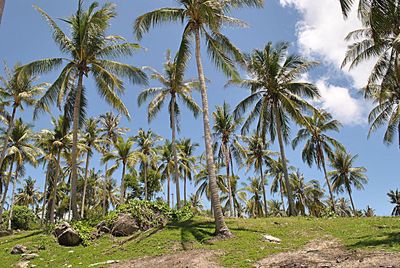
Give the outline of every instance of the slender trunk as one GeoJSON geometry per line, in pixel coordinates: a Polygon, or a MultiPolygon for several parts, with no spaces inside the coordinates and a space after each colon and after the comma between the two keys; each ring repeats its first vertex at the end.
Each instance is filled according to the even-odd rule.
{"type": "Polygon", "coordinates": [[[72,134],[73,132],[72,147],[72,165],[71,188],[71,201],[72,219],[76,220],[80,218],[77,207],[77,169],[78,147],[77,149],[78,143],[78,138],[79,124],[81,97],[83,85],[83,77],[84,73],[80,70],[78,81],[77,91],[76,93],[73,114],[73,127],[72,134]]]}
{"type": "MultiPolygon", "coordinates": [[[[9,125],[8,125],[6,134],[4,137],[4,145],[1,152],[0,159],[0,167],[2,167],[6,154],[8,147],[8,142],[14,123],[16,112],[17,109],[16,106],[13,106],[12,114],[10,120],[9,125]]],[[[1,20],[1,16],[0,18],[1,20]]]]}
{"type": "Polygon", "coordinates": [[[147,158],[146,156],[146,161],[144,165],[144,180],[145,196],[145,200],[148,200],[148,192],[147,177],[147,158]]]}
{"type": "Polygon", "coordinates": [[[170,118],[172,134],[172,148],[174,160],[174,179],[176,186],[176,192],[177,206],[178,210],[181,206],[180,201],[180,187],[178,165],[178,158],[176,142],[176,124],[175,119],[176,121],[175,110],[175,106],[176,98],[174,94],[171,97],[170,114],[170,118]]]}
{"type": "Polygon", "coordinates": [[[51,192],[52,195],[50,208],[49,218],[49,222],[50,224],[54,224],[55,220],[54,217],[56,206],[57,192],[59,175],[61,156],[61,150],[60,148],[58,152],[57,159],[56,168],[53,183],[53,188],[51,192]]]}
{"type": "Polygon", "coordinates": [[[16,166],[15,174],[13,182],[12,195],[10,209],[9,217],[8,222],[8,230],[11,230],[11,226],[13,214],[13,211],[15,199],[15,192],[16,186],[18,175],[19,165],[16,166]]]}
{"type": "Polygon", "coordinates": [[[226,173],[228,190],[228,195],[230,207],[230,216],[233,217],[234,217],[233,205],[232,190],[231,184],[230,167],[230,162],[228,149],[226,144],[223,144],[223,148],[225,156],[226,173]]]}
{"type": "Polygon", "coordinates": [[[15,161],[13,159],[10,165],[9,173],[7,179],[5,187],[2,198],[0,208],[0,223],[2,223],[2,219],[4,208],[5,203],[9,186],[10,181],[11,179],[13,167],[15,161]]]}
{"type": "Polygon", "coordinates": [[[331,184],[329,181],[327,174],[325,162],[323,157],[322,159],[322,164],[324,175],[329,191],[332,207],[333,211],[336,212],[335,201],[331,184]]]}
{"type": "Polygon", "coordinates": [[[121,192],[120,195],[120,204],[124,204],[125,202],[125,178],[126,164],[127,163],[123,162],[123,167],[122,172],[120,192],[121,192]]]}
{"type": "Polygon", "coordinates": [[[232,235],[227,226],[224,220],[221,206],[218,192],[218,188],[216,180],[216,173],[214,163],[212,147],[212,143],[210,126],[209,117],[208,100],[204,74],[203,68],[201,60],[200,35],[199,29],[196,29],[195,35],[196,49],[196,60],[200,85],[202,101],[203,113],[203,120],[204,134],[206,153],[207,169],[208,167],[210,189],[211,193],[211,197],[215,220],[216,226],[215,234],[228,237],[231,237],[232,235]]]}
{"type": "MultiPolygon", "coordinates": [[[[260,172],[262,187],[263,194],[264,210],[264,216],[267,217],[268,213],[267,201],[265,185],[265,183],[266,185],[264,176],[263,172],[262,165],[261,163],[260,165],[260,172]]],[[[260,162],[262,163],[262,161],[260,162]]]]}
{"type": "Polygon", "coordinates": [[[357,215],[355,206],[352,198],[351,191],[350,187],[348,187],[346,186],[348,194],[349,194],[350,201],[351,203],[354,216],[355,216],[357,215]]]}
{"type": "Polygon", "coordinates": [[[108,166],[108,162],[106,162],[105,165],[105,173],[104,177],[103,192],[103,216],[107,215],[106,214],[106,200],[107,194],[106,196],[107,186],[107,181],[108,183],[107,174],[108,166]]]}
{"type": "Polygon", "coordinates": [[[184,173],[184,202],[186,205],[187,201],[187,172],[185,168],[184,173]]]}
{"type": "Polygon", "coordinates": [[[47,167],[47,171],[46,172],[44,188],[43,193],[43,201],[41,217],[41,223],[42,225],[45,221],[45,207],[47,202],[46,199],[47,195],[46,190],[47,192],[47,187],[50,171],[50,162],[47,167]]]}
{"type": "MultiPolygon", "coordinates": [[[[232,156],[230,154],[230,163],[231,173],[231,177],[234,181],[235,179],[235,178],[233,162],[232,156]]],[[[234,192],[232,192],[233,204],[233,210],[235,218],[237,215],[237,217],[240,216],[236,214],[238,214],[236,209],[235,196],[234,192]]]]}
{"type": "Polygon", "coordinates": [[[283,211],[286,211],[284,200],[284,190],[283,186],[282,179],[281,175],[277,175],[279,176],[278,180],[279,178],[280,189],[281,199],[283,211]]]}
{"type": "Polygon", "coordinates": [[[6,0],[0,0],[0,25],[1,23],[1,22],[3,14],[5,4],[6,0]]]}
{"type": "Polygon", "coordinates": [[[170,175],[168,175],[167,180],[167,201],[169,208],[171,204],[170,201],[170,175]]]}
{"type": "Polygon", "coordinates": [[[81,209],[81,218],[84,218],[85,208],[85,203],[87,187],[87,179],[89,166],[90,154],[89,152],[90,148],[89,149],[87,153],[86,160],[85,170],[84,179],[84,184],[82,200],[81,209]]]}
{"type": "Polygon", "coordinates": [[[287,166],[283,139],[282,130],[282,123],[280,118],[278,109],[275,103],[274,108],[274,110],[276,119],[276,123],[277,133],[279,143],[281,158],[283,169],[284,176],[286,187],[288,203],[289,209],[288,207],[289,212],[288,215],[290,216],[294,216],[296,215],[294,203],[292,197],[293,199],[292,191],[289,179],[287,166]]]}

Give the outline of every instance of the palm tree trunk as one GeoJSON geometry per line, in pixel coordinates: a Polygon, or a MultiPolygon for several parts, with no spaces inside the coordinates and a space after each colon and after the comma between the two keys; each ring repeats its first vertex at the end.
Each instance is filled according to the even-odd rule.
{"type": "MultiPolygon", "coordinates": [[[[231,173],[231,177],[234,181],[235,179],[235,178],[233,162],[232,156],[230,154],[230,163],[231,173]]],[[[236,195],[232,192],[233,206],[233,210],[235,218],[236,217],[238,217],[236,209],[236,204],[235,200],[236,200],[234,196],[236,195]]]]}
{"type": "Polygon", "coordinates": [[[0,168],[2,167],[6,154],[8,147],[8,140],[10,136],[11,132],[13,128],[15,118],[17,107],[14,105],[12,112],[12,113],[9,124],[7,130],[6,134],[4,137],[4,145],[1,152],[0,159],[0,168]]]}
{"type": "Polygon", "coordinates": [[[322,164],[324,175],[329,191],[332,207],[333,211],[336,212],[335,201],[331,184],[329,181],[327,174],[325,162],[323,157],[322,159],[322,164]]]}
{"type": "Polygon", "coordinates": [[[220,236],[231,237],[232,235],[227,226],[224,220],[221,206],[218,192],[218,188],[216,180],[216,173],[214,163],[212,147],[211,130],[210,131],[209,113],[207,92],[203,68],[201,60],[200,35],[199,29],[196,29],[195,35],[196,49],[196,60],[200,85],[202,101],[203,115],[204,139],[205,139],[206,157],[207,165],[209,176],[209,180],[211,195],[212,204],[213,208],[216,227],[215,234],[220,236]]]}
{"type": "Polygon", "coordinates": [[[72,132],[73,136],[72,143],[72,165],[71,188],[71,200],[72,220],[76,220],[80,218],[77,207],[77,169],[78,147],[77,149],[78,141],[78,136],[79,126],[81,97],[83,85],[83,77],[84,73],[80,70],[78,81],[77,91],[76,93],[73,114],[73,128],[72,132]]]}
{"type": "Polygon", "coordinates": [[[47,167],[47,171],[46,172],[44,188],[43,195],[43,201],[41,217],[41,226],[45,221],[45,209],[47,201],[46,199],[47,193],[46,194],[47,188],[47,187],[50,171],[50,162],[47,167]]]}
{"type": "Polygon", "coordinates": [[[0,0],[0,25],[1,23],[1,22],[3,14],[5,4],[6,0],[0,0]]]}
{"type": "Polygon", "coordinates": [[[283,211],[286,211],[284,200],[284,192],[282,180],[281,175],[278,175],[279,177],[280,190],[281,199],[283,211]]]}
{"type": "Polygon", "coordinates": [[[184,173],[184,179],[183,177],[184,181],[184,202],[186,205],[187,201],[187,171],[185,168],[184,173]]]}
{"type": "Polygon", "coordinates": [[[51,192],[52,196],[49,206],[49,222],[50,224],[54,224],[55,221],[54,216],[56,207],[57,191],[59,175],[60,166],[61,156],[61,149],[59,149],[57,157],[56,169],[55,171],[53,183],[53,188],[51,192]]]}
{"type": "Polygon", "coordinates": [[[8,224],[8,230],[11,230],[11,226],[13,214],[13,211],[15,199],[15,195],[16,185],[18,177],[18,175],[19,165],[16,166],[15,174],[13,182],[12,195],[10,209],[8,224]]]}
{"type": "MultiPolygon", "coordinates": [[[[266,185],[264,176],[263,172],[262,165],[261,163],[260,165],[260,172],[262,187],[263,194],[264,210],[264,216],[267,217],[268,213],[267,201],[265,185],[265,183],[266,185]]],[[[262,163],[262,161],[260,162],[262,163]]]]}
{"type": "Polygon", "coordinates": [[[356,209],[352,198],[351,191],[350,187],[346,186],[347,191],[349,195],[350,201],[351,203],[354,216],[356,216],[356,209]]]}
{"type": "Polygon", "coordinates": [[[124,161],[123,164],[122,175],[121,179],[120,198],[120,204],[124,204],[125,202],[125,176],[126,168],[126,164],[124,161]]]}
{"type": "Polygon", "coordinates": [[[105,216],[107,210],[106,209],[106,199],[107,195],[106,195],[108,179],[107,178],[108,162],[106,162],[105,165],[105,173],[104,177],[103,194],[103,216],[105,216]]]}
{"type": "Polygon", "coordinates": [[[10,165],[9,173],[8,176],[5,187],[2,198],[0,208],[0,223],[2,223],[2,219],[4,208],[5,203],[9,186],[10,181],[11,179],[13,167],[15,161],[14,157],[10,165]]]}
{"type": "Polygon", "coordinates": [[[170,203],[170,175],[168,175],[167,180],[167,200],[168,206],[169,208],[171,204],[170,203]]]}
{"type": "Polygon", "coordinates": [[[81,218],[85,217],[84,216],[85,210],[85,203],[87,187],[87,178],[89,166],[90,154],[89,152],[90,148],[89,149],[87,153],[86,160],[85,170],[84,181],[83,196],[82,196],[81,213],[81,218]]]}
{"type": "Polygon", "coordinates": [[[282,163],[285,182],[286,186],[288,202],[289,208],[288,207],[289,212],[289,216],[295,216],[296,214],[293,199],[292,191],[289,179],[287,166],[283,139],[282,130],[282,123],[279,114],[279,112],[275,103],[274,107],[274,111],[275,115],[277,132],[279,145],[280,149],[281,159],[282,163]]]}
{"type": "Polygon", "coordinates": [[[176,141],[176,124],[175,119],[176,121],[175,110],[175,95],[171,95],[170,114],[170,118],[172,134],[172,148],[174,160],[174,180],[176,184],[176,192],[177,206],[178,210],[181,206],[180,201],[180,192],[178,164],[178,159],[176,141]]]}
{"type": "Polygon", "coordinates": [[[230,162],[228,149],[226,144],[223,144],[223,148],[225,156],[226,173],[228,190],[228,195],[230,207],[230,216],[233,217],[234,217],[233,205],[232,190],[231,184],[230,169],[230,162]]]}
{"type": "Polygon", "coordinates": [[[144,180],[145,196],[145,200],[148,200],[148,192],[147,177],[147,155],[146,158],[144,165],[144,180]]]}

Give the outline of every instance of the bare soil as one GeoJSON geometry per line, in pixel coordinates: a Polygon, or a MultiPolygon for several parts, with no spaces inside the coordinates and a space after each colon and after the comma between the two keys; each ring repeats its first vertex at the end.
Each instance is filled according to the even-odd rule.
{"type": "Polygon", "coordinates": [[[303,267],[318,268],[326,267],[345,268],[351,267],[352,268],[393,267],[400,267],[400,253],[391,253],[379,251],[348,250],[336,240],[328,237],[326,238],[312,241],[300,250],[291,252],[284,252],[269,256],[253,265],[258,268],[267,268],[271,267],[278,268],[278,267],[293,268],[303,267]]]}

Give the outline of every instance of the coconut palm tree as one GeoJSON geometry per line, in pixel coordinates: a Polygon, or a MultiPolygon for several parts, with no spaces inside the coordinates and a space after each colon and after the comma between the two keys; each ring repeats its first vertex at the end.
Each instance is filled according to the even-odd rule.
{"type": "Polygon", "coordinates": [[[293,149],[295,149],[300,142],[305,141],[305,144],[302,151],[302,159],[311,167],[314,162],[320,170],[322,169],[329,192],[333,210],[335,211],[335,204],[332,187],[329,181],[326,168],[326,158],[332,158],[334,153],[333,149],[342,150],[345,148],[338,141],[326,134],[326,132],[331,131],[339,132],[339,129],[341,125],[339,121],[333,120],[331,115],[325,111],[314,112],[313,116],[305,116],[304,125],[298,132],[292,143],[293,149]]]}
{"type": "Polygon", "coordinates": [[[74,220],[79,218],[77,206],[77,183],[78,131],[85,115],[86,95],[86,89],[84,85],[84,78],[91,75],[95,81],[97,91],[106,101],[123,114],[129,117],[129,113],[123,102],[118,95],[124,92],[124,85],[121,78],[128,78],[134,84],[139,83],[143,85],[146,81],[146,75],[138,68],[109,59],[118,57],[131,56],[134,51],[140,47],[136,44],[119,42],[124,38],[115,35],[107,36],[107,31],[110,25],[110,21],[116,16],[115,5],[108,3],[99,8],[97,2],[92,3],[86,11],[83,7],[83,0],[79,0],[77,12],[71,17],[63,21],[69,25],[71,30],[71,37],[64,33],[49,15],[39,8],[35,7],[48,22],[53,32],[53,39],[59,46],[61,51],[68,56],[60,58],[52,58],[35,61],[21,67],[20,71],[26,74],[36,74],[47,73],[62,66],[64,67],[56,80],[38,102],[36,106],[35,114],[42,110],[47,110],[49,105],[55,101],[59,107],[64,100],[64,111],[66,119],[73,122],[72,132],[73,136],[72,153],[71,202],[72,211],[74,220]]]}
{"type": "Polygon", "coordinates": [[[18,192],[16,196],[15,203],[16,205],[27,206],[31,206],[33,211],[34,210],[38,203],[41,195],[41,193],[35,188],[36,180],[32,178],[29,176],[26,180],[25,178],[22,188],[18,188],[17,191],[18,192]]]}
{"type": "Polygon", "coordinates": [[[7,126],[6,135],[4,135],[3,147],[1,148],[0,161],[0,167],[2,166],[8,147],[4,146],[9,142],[6,140],[10,135],[13,128],[16,115],[18,110],[24,110],[24,107],[35,105],[37,97],[45,90],[48,85],[47,83],[43,83],[37,84],[38,77],[32,74],[22,74],[18,70],[20,65],[16,64],[12,71],[5,65],[5,77],[0,77],[0,82],[2,83],[0,86],[0,97],[2,101],[2,105],[8,105],[13,108],[7,119],[7,126]]]}
{"type": "Polygon", "coordinates": [[[251,195],[249,199],[247,199],[246,210],[250,217],[261,217],[266,214],[263,211],[263,202],[261,198],[263,185],[262,184],[262,180],[254,177],[255,178],[249,178],[248,180],[248,184],[242,182],[243,188],[246,191],[251,195]]]}
{"type": "Polygon", "coordinates": [[[108,175],[112,174],[122,163],[121,187],[120,185],[120,204],[124,204],[125,202],[126,187],[125,186],[125,174],[127,165],[134,166],[137,160],[137,153],[133,149],[134,142],[132,137],[125,140],[121,137],[119,137],[114,145],[116,151],[106,153],[101,161],[105,162],[113,160],[117,163],[108,170],[108,175]]]}
{"type": "Polygon", "coordinates": [[[277,135],[283,165],[284,177],[287,189],[289,208],[289,215],[296,215],[295,211],[286,163],[285,142],[287,142],[289,134],[289,120],[291,119],[298,123],[305,121],[301,113],[306,109],[311,110],[314,108],[304,98],[315,98],[320,96],[317,88],[313,84],[299,81],[300,76],[308,71],[316,63],[308,61],[297,55],[288,53],[289,46],[288,43],[278,43],[274,47],[270,41],[262,50],[255,49],[251,55],[246,55],[247,63],[247,70],[251,79],[233,80],[228,84],[234,84],[250,89],[250,95],[240,102],[235,109],[234,113],[236,118],[240,117],[252,107],[242,128],[242,133],[246,134],[253,122],[257,121],[257,133],[265,140],[268,131],[272,141],[274,141],[277,135]]]}
{"type": "Polygon", "coordinates": [[[195,173],[196,167],[196,161],[197,157],[193,155],[195,150],[199,145],[198,143],[192,143],[191,139],[186,138],[188,139],[181,139],[178,144],[181,165],[180,166],[181,173],[183,177],[184,187],[184,201],[186,204],[187,200],[187,181],[192,181],[195,173]]]}
{"type": "Polygon", "coordinates": [[[395,206],[392,211],[391,215],[394,216],[400,216],[400,193],[397,188],[396,191],[391,190],[388,194],[387,192],[387,194],[390,199],[390,203],[394,204],[395,206]]]}
{"type": "Polygon", "coordinates": [[[7,0],[0,0],[0,25],[1,23],[2,18],[5,5],[6,1],[7,0]]]}
{"type": "Polygon", "coordinates": [[[140,159],[143,178],[144,178],[145,200],[148,200],[148,172],[151,165],[155,166],[157,159],[157,149],[155,145],[158,141],[162,140],[162,138],[150,130],[146,131],[140,129],[137,134],[133,139],[136,143],[138,148],[138,155],[140,159]]]}
{"type": "Polygon", "coordinates": [[[194,38],[196,47],[195,49],[196,61],[202,98],[203,121],[204,129],[204,135],[207,159],[207,166],[209,169],[210,181],[216,224],[216,235],[232,236],[224,221],[218,195],[212,147],[212,142],[209,118],[208,100],[204,72],[201,57],[201,37],[204,37],[207,44],[207,50],[217,67],[230,77],[239,77],[231,58],[243,62],[240,51],[220,32],[222,25],[235,25],[242,26],[244,23],[237,19],[230,17],[230,12],[234,9],[244,7],[263,7],[263,0],[220,0],[216,1],[200,0],[176,0],[180,7],[174,8],[163,8],[152,11],[140,16],[136,19],[134,27],[137,38],[141,39],[144,33],[148,32],[150,28],[163,23],[175,22],[186,23],[177,57],[178,69],[185,69],[187,60],[190,55],[190,44],[194,38]]]}
{"type": "Polygon", "coordinates": [[[234,168],[231,166],[231,162],[233,155],[238,157],[236,157],[240,163],[241,161],[240,157],[241,148],[237,148],[238,146],[238,142],[235,133],[239,128],[241,122],[241,118],[235,120],[230,112],[230,108],[228,103],[224,102],[223,106],[217,106],[212,115],[214,120],[213,130],[214,130],[213,136],[214,136],[215,145],[218,151],[218,159],[224,162],[226,170],[226,176],[228,192],[228,196],[230,212],[231,217],[235,215],[234,208],[234,203],[232,195],[231,178],[231,170],[234,168]]]}
{"type": "Polygon", "coordinates": [[[86,152],[86,161],[85,165],[84,184],[82,197],[81,212],[81,218],[84,218],[85,208],[86,192],[90,157],[91,157],[93,153],[93,149],[100,151],[103,149],[101,147],[106,141],[100,138],[100,132],[101,130],[98,125],[100,120],[96,118],[90,118],[85,121],[85,127],[81,142],[85,146],[86,152]]]}
{"type": "Polygon", "coordinates": [[[189,198],[189,203],[191,207],[193,212],[197,215],[201,214],[204,208],[201,198],[196,194],[192,194],[189,198]]]}
{"type": "Polygon", "coordinates": [[[179,121],[180,109],[178,101],[179,100],[191,111],[196,119],[201,109],[191,95],[193,89],[198,86],[198,82],[192,79],[190,80],[184,80],[184,73],[177,73],[185,70],[178,67],[176,60],[177,59],[171,60],[170,51],[167,51],[166,61],[164,64],[164,75],[151,67],[146,67],[151,73],[151,78],[157,81],[161,84],[161,87],[154,87],[146,89],[139,94],[138,99],[138,105],[141,106],[147,99],[152,98],[148,106],[148,122],[152,121],[161,110],[168,98],[168,106],[170,125],[172,137],[172,150],[174,158],[174,180],[176,184],[176,189],[177,207],[180,208],[180,191],[179,182],[178,155],[176,139],[176,131],[179,131],[179,121]]]}
{"type": "Polygon", "coordinates": [[[159,147],[159,159],[160,165],[158,166],[158,170],[161,174],[163,180],[167,179],[167,203],[169,207],[170,205],[170,182],[171,176],[174,172],[174,162],[175,164],[174,156],[172,150],[172,143],[168,140],[167,139],[163,145],[159,147]]]}
{"type": "Polygon", "coordinates": [[[245,160],[247,168],[247,172],[252,168],[257,172],[259,172],[261,181],[262,189],[262,193],[264,209],[264,216],[267,216],[268,212],[267,206],[266,185],[267,184],[263,168],[264,165],[270,166],[273,160],[272,156],[276,154],[268,149],[269,145],[268,143],[264,142],[263,138],[258,135],[257,133],[253,133],[250,137],[246,136],[241,136],[241,140],[242,139],[246,145],[244,151],[246,156],[246,160],[245,160]]]}
{"type": "Polygon", "coordinates": [[[356,215],[356,209],[352,197],[352,186],[359,190],[363,189],[363,184],[365,184],[369,181],[366,175],[366,168],[362,167],[354,167],[354,163],[358,156],[359,155],[352,155],[343,150],[338,150],[334,155],[331,161],[331,167],[334,169],[328,173],[332,182],[332,187],[334,191],[338,192],[342,192],[346,190],[349,196],[354,215],[356,215]]]}

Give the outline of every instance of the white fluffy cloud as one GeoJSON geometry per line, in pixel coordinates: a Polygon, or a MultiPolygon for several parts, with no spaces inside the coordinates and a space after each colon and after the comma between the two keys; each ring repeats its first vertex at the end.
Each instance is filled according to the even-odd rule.
{"type": "Polygon", "coordinates": [[[344,77],[350,77],[352,82],[348,88],[341,87],[330,84],[328,79],[320,80],[317,84],[321,90],[322,98],[322,106],[332,113],[345,124],[360,124],[366,122],[366,111],[365,107],[368,106],[361,98],[354,97],[355,93],[354,90],[365,86],[369,74],[374,61],[367,62],[350,71],[340,69],[348,45],[344,39],[349,32],[361,27],[361,23],[357,19],[356,11],[352,13],[346,21],[343,18],[338,0],[279,0],[282,6],[296,9],[301,16],[301,20],[297,23],[297,30],[298,44],[302,54],[319,59],[327,68],[327,73],[324,75],[330,78],[337,78],[338,74],[344,77]]]}

